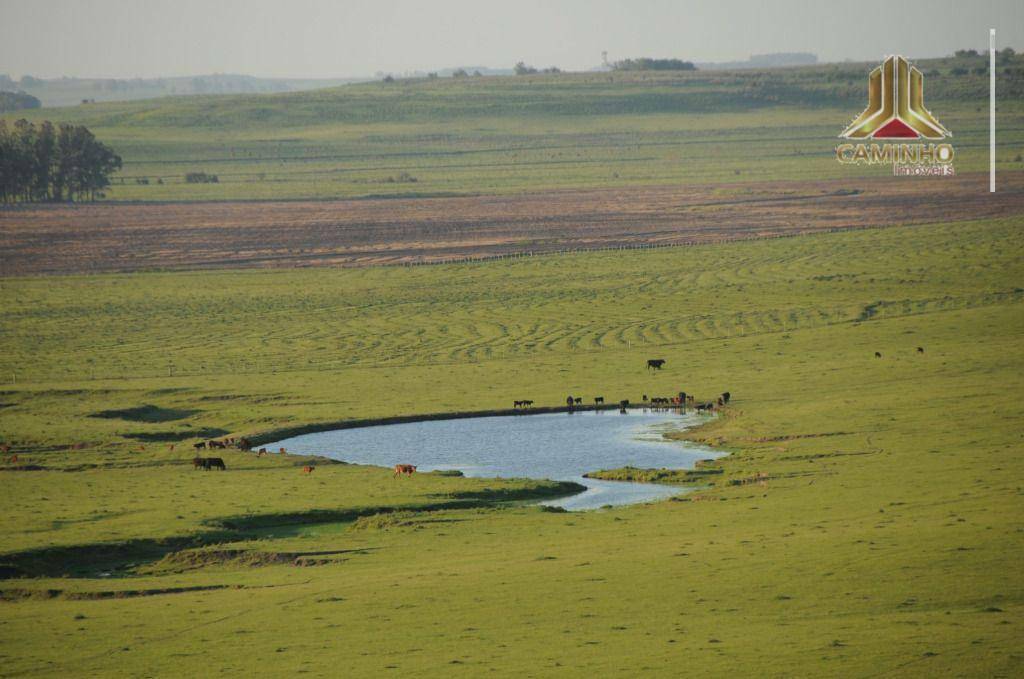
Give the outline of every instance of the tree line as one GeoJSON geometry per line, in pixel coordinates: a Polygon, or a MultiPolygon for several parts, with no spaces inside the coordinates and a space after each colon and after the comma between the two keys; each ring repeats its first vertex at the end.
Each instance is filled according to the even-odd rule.
{"type": "Polygon", "coordinates": [[[689,71],[696,70],[695,65],[691,62],[678,59],[667,59],[637,58],[635,59],[625,59],[612,64],[613,69],[619,71],[675,70],[684,71],[689,71]]]}
{"type": "Polygon", "coordinates": [[[26,120],[18,120],[11,125],[0,119],[0,203],[94,200],[100,191],[110,185],[110,175],[122,166],[121,158],[92,134],[85,126],[65,124],[55,125],[47,120],[37,125],[26,120]]]}

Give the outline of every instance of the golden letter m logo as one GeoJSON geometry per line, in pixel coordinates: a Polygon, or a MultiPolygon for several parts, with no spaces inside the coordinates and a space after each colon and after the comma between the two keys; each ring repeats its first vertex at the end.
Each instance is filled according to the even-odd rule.
{"type": "Polygon", "coordinates": [[[929,139],[940,139],[951,135],[923,105],[923,75],[917,68],[909,65],[906,59],[900,56],[888,56],[882,65],[872,70],[869,76],[869,103],[867,108],[848,126],[840,136],[847,139],[914,139],[922,137],[929,139]]]}

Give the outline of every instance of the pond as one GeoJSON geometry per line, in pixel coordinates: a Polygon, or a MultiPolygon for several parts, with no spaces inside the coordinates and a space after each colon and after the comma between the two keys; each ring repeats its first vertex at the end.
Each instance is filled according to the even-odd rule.
{"type": "Polygon", "coordinates": [[[291,453],[318,455],[347,462],[390,467],[401,462],[417,465],[419,471],[458,470],[471,477],[519,477],[574,481],[587,487],[585,492],[543,503],[573,510],[646,502],[685,492],[684,488],[654,484],[596,480],[583,478],[585,472],[622,467],[689,469],[699,460],[720,456],[715,451],[694,444],[665,440],[663,432],[684,429],[702,422],[706,418],[692,414],[634,409],[621,414],[617,411],[594,411],[436,420],[345,429],[301,435],[268,445],[272,448],[284,447],[291,453]]]}

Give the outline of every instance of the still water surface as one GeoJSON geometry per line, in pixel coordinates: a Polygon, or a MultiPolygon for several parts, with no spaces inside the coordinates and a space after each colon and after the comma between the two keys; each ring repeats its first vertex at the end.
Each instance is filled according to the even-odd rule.
{"type": "Polygon", "coordinates": [[[415,464],[420,471],[456,469],[471,477],[524,477],[574,481],[587,487],[586,492],[544,503],[578,510],[651,501],[677,494],[686,489],[662,485],[605,481],[582,478],[584,472],[627,466],[678,469],[692,468],[697,460],[717,457],[715,451],[692,444],[664,440],[662,433],[695,425],[704,419],[693,414],[631,410],[624,414],[614,411],[593,411],[522,416],[496,416],[383,425],[306,434],[268,445],[274,448],[284,446],[289,452],[319,455],[348,462],[390,467],[399,463],[415,464]]]}

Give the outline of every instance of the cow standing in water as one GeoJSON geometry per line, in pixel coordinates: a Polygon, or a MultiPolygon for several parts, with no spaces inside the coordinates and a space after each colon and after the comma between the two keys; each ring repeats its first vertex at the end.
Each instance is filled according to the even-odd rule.
{"type": "Polygon", "coordinates": [[[667,361],[664,359],[648,359],[647,363],[647,367],[649,370],[652,369],[660,370],[664,365],[667,361]]]}

